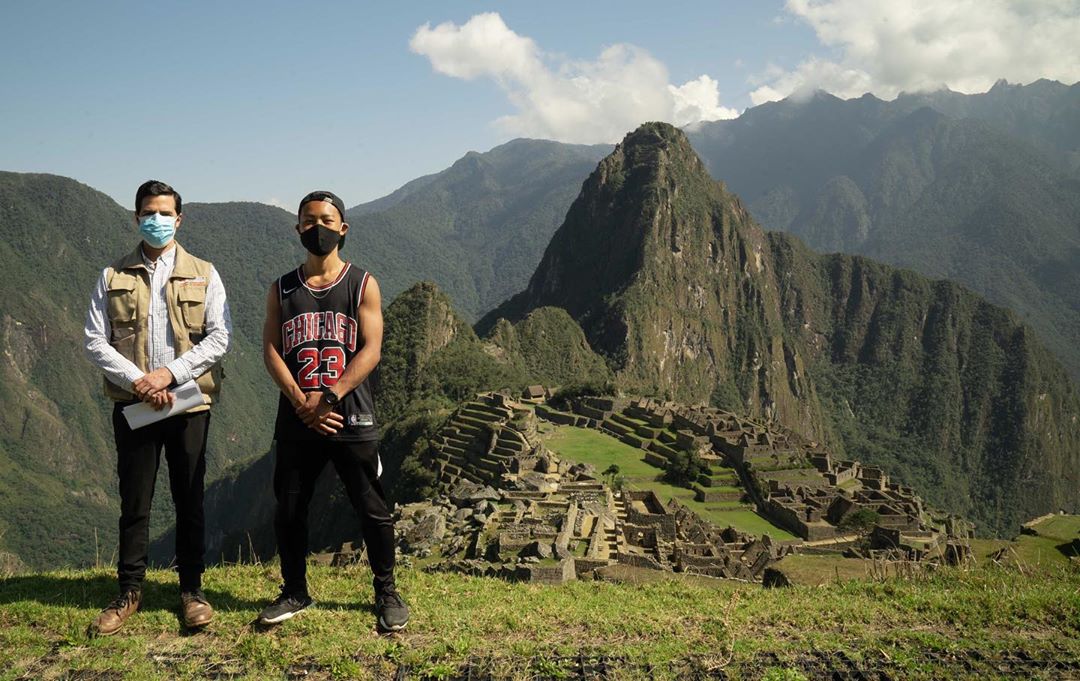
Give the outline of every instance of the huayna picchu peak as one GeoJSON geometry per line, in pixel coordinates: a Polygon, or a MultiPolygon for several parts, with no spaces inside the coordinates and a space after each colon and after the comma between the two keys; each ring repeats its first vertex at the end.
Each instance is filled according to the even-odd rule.
{"type": "Polygon", "coordinates": [[[831,447],[837,454],[884,466],[899,479],[920,489],[933,504],[976,520],[978,532],[1005,532],[1027,517],[1080,504],[1080,400],[1062,367],[1011,313],[950,282],[936,281],[861,257],[814,254],[792,236],[764,231],[723,183],[711,178],[682,131],[664,123],[647,123],[628,135],[587,179],[526,287],[476,324],[481,335],[502,317],[515,322],[543,305],[563,308],[579,323],[591,347],[607,360],[618,388],[628,393],[719,407],[780,424],[831,447]]]}
{"type": "Polygon", "coordinates": [[[609,359],[626,390],[688,401],[706,401],[750,411],[820,435],[822,419],[799,403],[798,396],[813,390],[805,381],[798,351],[784,340],[765,234],[751,219],[739,200],[711,178],[682,132],[667,124],[649,123],[630,134],[584,183],[583,189],[550,244],[527,289],[484,318],[478,328],[504,315],[514,319],[539,305],[563,306],[581,325],[594,349],[609,359]]]}

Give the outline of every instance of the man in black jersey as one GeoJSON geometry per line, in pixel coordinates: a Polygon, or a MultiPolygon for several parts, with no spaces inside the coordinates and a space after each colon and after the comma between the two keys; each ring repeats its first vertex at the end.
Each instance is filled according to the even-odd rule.
{"type": "Polygon", "coordinates": [[[275,428],[276,450],[274,488],[277,504],[275,523],[283,582],[280,596],[260,613],[260,622],[268,624],[284,621],[312,604],[306,583],[307,511],[318,478],[328,462],[333,464],[358,515],[372,570],[378,623],[383,630],[395,631],[405,627],[410,611],[394,586],[394,525],[379,479],[381,464],[377,453],[378,435],[372,392],[368,378],[380,360],[383,325],[379,287],[373,276],[339,257],[347,231],[342,200],[331,192],[319,191],[306,195],[299,205],[297,231],[309,254],[304,264],[279,278],[270,288],[263,334],[264,362],[281,391],[275,428]]]}

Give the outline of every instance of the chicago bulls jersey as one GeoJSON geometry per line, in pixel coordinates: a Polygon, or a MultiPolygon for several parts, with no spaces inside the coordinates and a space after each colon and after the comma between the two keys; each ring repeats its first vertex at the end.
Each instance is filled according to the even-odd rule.
{"type": "MultiPolygon", "coordinates": [[[[280,325],[281,354],[295,381],[304,392],[320,391],[335,384],[348,364],[363,347],[358,312],[370,274],[346,262],[335,281],[323,287],[308,286],[301,267],[277,279],[278,292],[281,308],[280,325]]],[[[366,441],[379,439],[369,376],[354,390],[342,398],[333,410],[343,417],[344,426],[335,435],[323,435],[305,426],[284,394],[280,395],[274,438],[279,440],[346,441],[366,441]]]]}

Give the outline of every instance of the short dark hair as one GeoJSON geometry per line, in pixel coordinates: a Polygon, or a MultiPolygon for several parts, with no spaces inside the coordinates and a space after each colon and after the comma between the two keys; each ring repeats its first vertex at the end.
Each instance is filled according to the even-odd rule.
{"type": "Polygon", "coordinates": [[[180,194],[169,185],[163,182],[155,180],[148,180],[139,187],[136,194],[135,205],[135,211],[137,215],[141,210],[142,204],[145,198],[153,196],[170,195],[174,197],[176,207],[176,211],[178,215],[182,213],[182,200],[180,194]]]}

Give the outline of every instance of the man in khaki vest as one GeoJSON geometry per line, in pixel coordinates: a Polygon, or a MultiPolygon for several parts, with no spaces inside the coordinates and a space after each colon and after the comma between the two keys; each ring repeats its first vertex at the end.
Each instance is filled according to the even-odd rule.
{"type": "Polygon", "coordinates": [[[162,447],[165,451],[176,514],[176,552],[183,619],[187,627],[201,627],[211,622],[213,611],[201,588],[204,547],[203,502],[206,440],[211,406],[219,394],[222,376],[220,362],[230,344],[231,324],[224,287],[213,265],[190,254],[173,239],[182,222],[180,195],[166,183],[150,180],[139,187],[135,201],[135,221],[142,239],[132,252],[105,269],[92,296],[85,327],[87,357],[104,373],[104,393],[114,401],[113,421],[121,502],[118,567],[119,595],[93,620],[92,629],[102,635],[114,634],[141,605],[141,586],[147,566],[150,508],[162,447]],[[132,431],[121,409],[142,400],[159,410],[169,408],[175,398],[172,389],[194,379],[204,396],[203,405],[132,431]]]}

